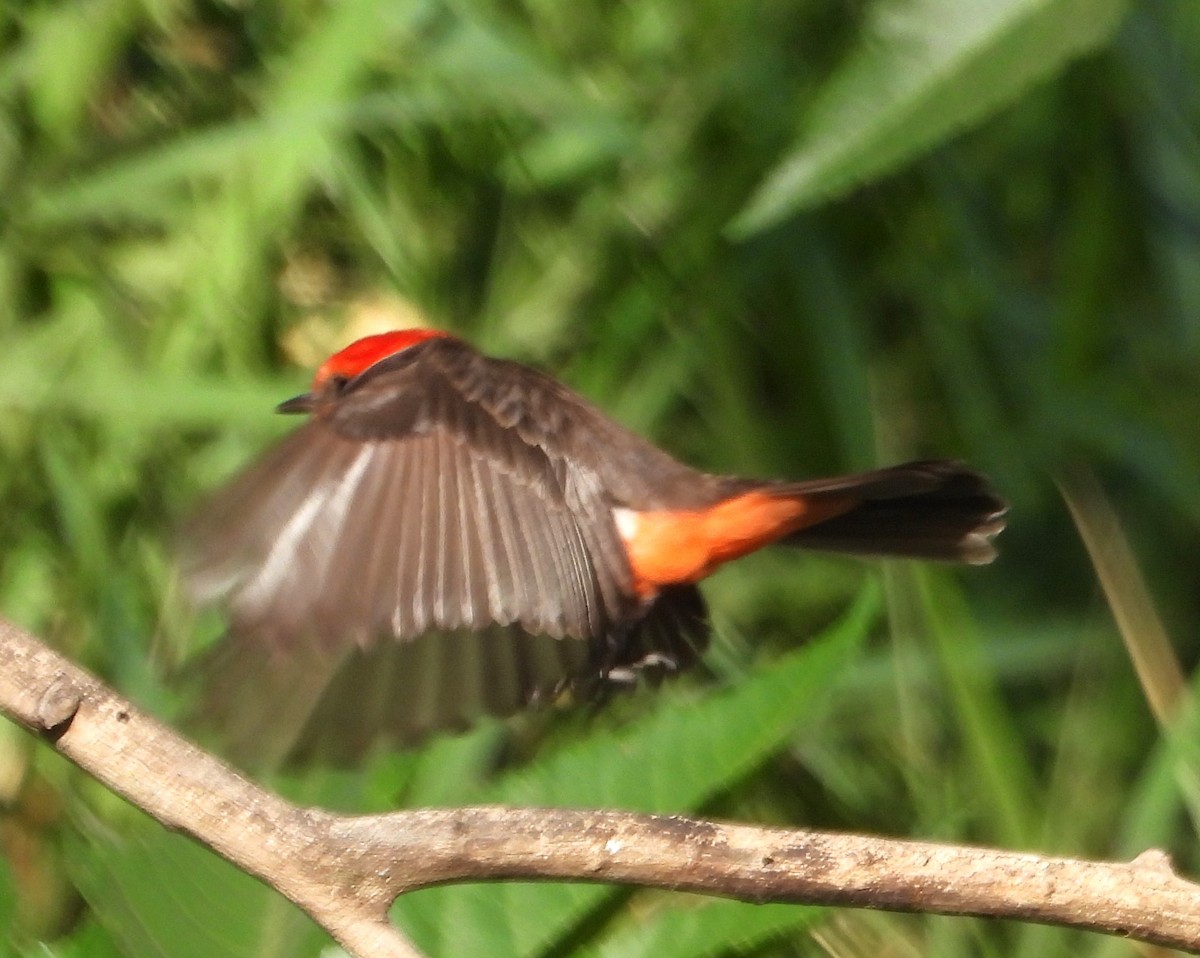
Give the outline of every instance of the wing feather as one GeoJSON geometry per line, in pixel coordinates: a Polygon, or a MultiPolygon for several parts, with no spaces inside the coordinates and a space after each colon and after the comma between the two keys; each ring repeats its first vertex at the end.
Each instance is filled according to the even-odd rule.
{"type": "Polygon", "coordinates": [[[506,606],[514,591],[511,581],[511,561],[505,550],[502,527],[495,510],[491,506],[493,499],[491,474],[474,454],[469,459],[473,499],[463,505],[476,516],[475,528],[481,549],[481,559],[486,595],[486,604],[477,604],[476,609],[486,609],[486,619],[498,623],[504,623],[506,606]]]}
{"type": "MultiPolygon", "coordinates": [[[[355,645],[366,646],[375,638],[371,631],[375,623],[391,623],[398,594],[398,580],[401,570],[404,530],[399,530],[396,540],[390,541],[376,534],[378,528],[398,528],[397,522],[402,513],[409,467],[404,457],[394,457],[394,462],[380,464],[374,477],[375,493],[373,508],[365,502],[354,524],[347,523],[346,533],[347,543],[358,542],[364,558],[360,576],[355,574],[353,563],[342,564],[341,591],[352,596],[348,601],[353,621],[359,623],[354,632],[355,645]]],[[[390,451],[385,447],[379,451],[385,456],[390,451]]]]}
{"type": "MultiPolygon", "coordinates": [[[[545,377],[494,385],[481,381],[492,368],[449,352],[444,363],[408,363],[317,413],[220,493],[189,525],[185,539],[187,577],[198,599],[222,602],[229,610],[231,641],[239,655],[225,655],[214,697],[228,693],[237,661],[254,661],[259,676],[273,675],[269,660],[285,651],[295,665],[279,672],[309,690],[288,716],[303,728],[300,751],[334,735],[324,724],[341,722],[333,701],[354,713],[345,723],[348,736],[359,740],[369,724],[384,720],[404,742],[441,728],[462,726],[481,713],[505,714],[602,675],[641,611],[631,592],[630,573],[612,517],[613,496],[591,457],[575,458],[582,416],[592,415],[576,396],[560,409],[564,391],[545,377]],[[318,680],[333,683],[320,695],[318,680]]],[[[254,722],[239,724],[247,740],[254,722]]]]}
{"type": "Polygon", "coordinates": [[[452,608],[457,620],[456,626],[469,626],[474,623],[477,609],[487,609],[486,593],[481,594],[479,587],[480,561],[478,522],[471,522],[469,509],[471,472],[466,452],[458,442],[448,440],[449,468],[455,478],[451,508],[457,525],[458,557],[457,567],[460,580],[455,591],[456,603],[452,608]]]}
{"type": "Polygon", "coordinates": [[[366,464],[356,490],[354,507],[332,512],[325,518],[331,528],[327,545],[314,544],[314,549],[325,549],[325,561],[319,578],[324,584],[320,589],[309,589],[303,599],[312,603],[310,617],[313,632],[322,636],[342,635],[346,643],[362,644],[371,641],[364,624],[374,618],[372,597],[380,591],[386,563],[383,545],[375,535],[372,517],[386,514],[395,482],[389,474],[392,465],[386,447],[375,446],[365,449],[371,461],[366,464]],[[337,556],[355,555],[356,561],[336,561],[337,556]]]}

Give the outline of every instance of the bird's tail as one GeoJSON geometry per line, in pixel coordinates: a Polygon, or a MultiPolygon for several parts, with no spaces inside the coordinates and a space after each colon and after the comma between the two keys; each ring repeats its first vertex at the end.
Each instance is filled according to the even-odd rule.
{"type": "Polygon", "coordinates": [[[985,476],[956,461],[935,460],[911,462],[875,471],[824,480],[782,484],[771,488],[774,495],[802,497],[808,503],[851,501],[844,511],[788,534],[780,542],[810,549],[887,557],[906,557],[978,564],[988,563],[997,555],[991,539],[1003,529],[1007,503],[994,492],[985,476]]]}

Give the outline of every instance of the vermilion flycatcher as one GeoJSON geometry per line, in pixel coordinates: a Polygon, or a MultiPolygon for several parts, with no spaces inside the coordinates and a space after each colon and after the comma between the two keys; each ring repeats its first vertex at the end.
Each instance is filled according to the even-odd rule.
{"type": "Polygon", "coordinates": [[[224,603],[232,637],[216,658],[214,702],[242,725],[234,735],[248,744],[271,736],[271,724],[302,731],[266,750],[282,753],[338,729],[362,745],[379,722],[405,740],[485,713],[504,714],[568,688],[588,696],[611,680],[627,681],[646,668],[672,672],[690,664],[707,641],[706,611],[696,583],[722,564],[773,542],[852,553],[984,563],[995,557],[991,539],[1002,528],[1005,505],[981,475],[954,461],[922,461],[836,478],[780,483],[697,472],[623,427],[557,381],[525,365],[483,356],[457,337],[421,328],[367,337],[336,353],[319,368],[310,392],[280,404],[279,412],[309,414],[308,421],[218,494],[189,526],[186,568],[193,591],[199,599],[224,603]]]}

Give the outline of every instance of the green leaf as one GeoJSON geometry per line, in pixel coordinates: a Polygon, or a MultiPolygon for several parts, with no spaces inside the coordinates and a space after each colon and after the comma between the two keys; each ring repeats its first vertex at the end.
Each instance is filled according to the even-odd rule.
{"type": "MultiPolygon", "coordinates": [[[[792,738],[798,728],[813,724],[829,704],[840,677],[855,658],[878,609],[878,590],[869,587],[845,616],[818,639],[770,665],[732,689],[697,701],[666,690],[652,715],[617,734],[598,735],[572,745],[526,769],[512,773],[481,792],[479,800],[508,804],[615,808],[656,813],[691,813],[766,761],[792,738]]],[[[475,885],[431,889],[403,898],[393,911],[398,922],[429,954],[526,953],[547,947],[616,893],[598,886],[513,883],[491,887],[475,885]]]]}
{"type": "Polygon", "coordinates": [[[582,179],[607,165],[616,163],[633,148],[635,141],[632,128],[614,118],[597,113],[568,119],[534,135],[503,164],[506,178],[519,188],[558,186],[582,179]]]}
{"type": "Polygon", "coordinates": [[[133,0],[99,0],[86,4],[55,4],[33,10],[24,25],[29,35],[26,45],[25,75],[28,83],[30,105],[38,120],[53,138],[66,141],[76,134],[76,129],[96,94],[96,87],[102,83],[121,53],[123,44],[143,13],[141,5],[133,0]]]}
{"type": "Polygon", "coordinates": [[[811,723],[827,704],[838,677],[855,656],[878,608],[877,590],[868,587],[842,619],[819,638],[759,671],[755,676],[726,691],[694,702],[687,693],[666,688],[650,717],[615,735],[591,736],[526,769],[512,773],[487,789],[480,799],[498,803],[617,808],[653,813],[675,813],[693,809],[749,772],[780,748],[805,721],[811,723]]]}
{"type": "Polygon", "coordinates": [[[328,939],[303,913],[262,884],[183,835],[170,833],[151,820],[141,816],[116,832],[93,826],[86,838],[75,838],[73,877],[100,921],[130,954],[146,958],[207,958],[214,955],[236,958],[315,955],[328,939]]]}
{"type": "Polygon", "coordinates": [[[678,900],[695,904],[695,907],[678,907],[648,915],[639,915],[636,921],[629,921],[600,943],[595,952],[600,958],[656,958],[667,954],[686,955],[692,958],[729,954],[735,949],[746,953],[786,934],[795,934],[812,927],[826,913],[826,909],[777,904],[759,905],[727,901],[706,901],[692,897],[674,896],[678,900]]]}
{"type": "MultiPolygon", "coordinates": [[[[13,929],[16,925],[16,915],[17,893],[15,879],[4,857],[0,857],[0,929],[13,929]]],[[[5,944],[5,935],[0,934],[0,954],[3,954],[3,948],[5,944]]]]}
{"type": "Polygon", "coordinates": [[[853,187],[886,174],[1004,106],[1076,58],[1110,41],[1126,9],[1125,0],[882,0],[875,7],[857,49],[830,80],[812,108],[799,143],[769,175],[731,225],[735,234],[754,234],[796,212],[850,191],[853,187]]]}
{"type": "MultiPolygon", "coordinates": [[[[55,940],[51,949],[45,946],[39,951],[31,950],[21,953],[28,958],[35,955],[41,958],[109,958],[129,958],[130,952],[122,948],[106,929],[96,922],[93,916],[88,916],[83,923],[73,930],[69,937],[55,940]]],[[[0,955],[6,954],[0,949],[0,955]]],[[[0,945],[4,944],[0,938],[0,945]]]]}
{"type": "Polygon", "coordinates": [[[1016,717],[1004,701],[993,670],[987,666],[983,639],[975,625],[960,587],[950,577],[940,576],[924,567],[896,570],[895,575],[907,578],[921,604],[923,630],[934,644],[944,684],[952,706],[953,724],[961,738],[966,756],[975,769],[980,804],[989,806],[987,817],[1001,844],[1022,848],[1036,842],[1037,829],[1036,776],[1026,753],[1013,745],[1020,740],[1016,732],[1016,717]]]}

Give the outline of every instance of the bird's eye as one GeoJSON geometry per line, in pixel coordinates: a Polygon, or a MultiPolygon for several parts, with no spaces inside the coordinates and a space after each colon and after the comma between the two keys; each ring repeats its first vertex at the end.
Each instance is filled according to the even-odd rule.
{"type": "Polygon", "coordinates": [[[345,390],[351,378],[343,375],[336,374],[329,377],[327,381],[326,387],[329,392],[336,396],[341,395],[345,390]]]}

